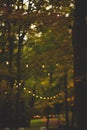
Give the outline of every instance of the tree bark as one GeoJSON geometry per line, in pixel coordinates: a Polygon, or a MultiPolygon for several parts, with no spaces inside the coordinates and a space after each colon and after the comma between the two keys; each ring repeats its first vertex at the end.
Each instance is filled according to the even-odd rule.
{"type": "Polygon", "coordinates": [[[76,114],[77,124],[78,130],[82,130],[84,129],[86,130],[87,128],[87,95],[86,90],[87,92],[86,74],[86,65],[85,52],[85,48],[87,47],[86,43],[87,41],[86,34],[87,36],[86,25],[86,7],[87,5],[85,0],[81,1],[83,0],[75,0],[75,19],[73,29],[72,39],[73,41],[74,60],[74,76],[75,92],[75,106],[76,114]]]}
{"type": "Polygon", "coordinates": [[[69,126],[69,119],[68,114],[69,114],[68,101],[67,103],[68,96],[67,83],[67,71],[65,69],[65,76],[64,81],[65,79],[64,83],[65,87],[65,113],[66,125],[67,130],[69,126]]]}

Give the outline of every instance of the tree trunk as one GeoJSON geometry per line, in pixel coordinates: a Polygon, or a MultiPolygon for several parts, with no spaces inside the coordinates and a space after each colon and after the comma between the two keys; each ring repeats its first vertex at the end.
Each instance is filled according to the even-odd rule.
{"type": "Polygon", "coordinates": [[[70,127],[69,126],[69,117],[68,116],[69,112],[67,98],[68,100],[68,96],[67,83],[67,72],[65,70],[65,80],[64,78],[65,82],[64,80],[65,90],[65,114],[66,124],[66,128],[70,127]]]}
{"type": "Polygon", "coordinates": [[[20,75],[21,69],[20,71],[21,59],[21,52],[23,40],[25,34],[24,31],[20,37],[20,31],[21,25],[19,28],[19,37],[18,46],[17,59],[17,83],[18,87],[17,88],[16,101],[16,130],[18,130],[19,126],[19,105],[20,91],[20,85],[19,85],[21,78],[21,73],[20,75]]]}
{"type": "MultiPolygon", "coordinates": [[[[8,30],[8,35],[9,49],[9,69],[8,67],[9,71],[9,74],[12,75],[12,67],[13,53],[14,48],[13,45],[13,41],[11,37],[11,25],[9,21],[5,21],[7,22],[8,30]]],[[[9,124],[8,125],[10,130],[14,130],[13,129],[12,127],[14,126],[12,126],[13,124],[13,117],[12,119],[13,115],[12,104],[13,106],[12,97],[12,92],[14,81],[11,76],[10,78],[9,82],[10,90],[9,98],[10,96],[9,101],[9,113],[10,111],[9,118],[9,124]]],[[[8,10],[8,14],[12,13],[10,11],[10,7],[9,3],[10,5],[9,0],[7,4],[8,10]]]]}
{"type": "Polygon", "coordinates": [[[47,130],[49,130],[49,116],[48,114],[47,119],[46,126],[47,130]]]}
{"type": "Polygon", "coordinates": [[[86,29],[86,5],[87,7],[85,0],[81,1],[83,0],[75,0],[75,20],[73,28],[73,38],[72,36],[73,42],[74,58],[74,75],[75,91],[75,106],[76,114],[77,124],[78,130],[84,130],[82,129],[86,130],[87,128],[87,95],[86,90],[87,92],[86,76],[86,68],[85,64],[86,66],[85,52],[85,48],[87,47],[86,43],[87,41],[86,36],[87,38],[86,29]]]}

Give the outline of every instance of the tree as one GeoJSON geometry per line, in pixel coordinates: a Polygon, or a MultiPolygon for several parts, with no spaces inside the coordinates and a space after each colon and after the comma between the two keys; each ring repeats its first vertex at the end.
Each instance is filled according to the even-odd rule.
{"type": "MultiPolygon", "coordinates": [[[[37,0],[31,0],[27,2],[27,5],[24,0],[23,1],[19,0],[2,0],[0,6],[0,16],[1,20],[0,27],[0,58],[0,68],[1,76],[0,78],[6,82],[7,86],[9,86],[10,90],[9,96],[11,97],[14,90],[15,88],[16,104],[16,120],[19,120],[20,110],[20,101],[24,86],[27,88],[32,89],[35,87],[36,90],[39,90],[39,94],[40,94],[48,96],[50,95],[49,89],[50,90],[54,89],[52,87],[56,86],[57,82],[58,82],[60,77],[62,77],[64,69],[64,65],[66,60],[70,62],[70,66],[72,65],[71,60],[72,56],[71,38],[69,34],[69,29],[68,27],[71,22],[72,17],[71,16],[71,8],[70,3],[73,3],[69,0],[66,1],[68,2],[63,2],[55,0],[55,2],[53,1],[42,0],[35,1],[37,0]],[[68,51],[65,50],[65,47],[69,47],[68,51]],[[65,56],[65,51],[67,52],[65,56]]],[[[14,106],[14,101],[10,103],[11,107],[10,110],[13,110],[12,109],[13,104],[14,106]]],[[[12,119],[12,117],[10,117],[10,122],[12,119]]],[[[34,97],[31,99],[34,101],[34,97]]],[[[34,103],[30,106],[34,106],[34,103]]],[[[13,115],[13,111],[11,111],[12,115],[13,115]]],[[[58,85],[55,89],[57,90],[58,85]]],[[[69,67],[68,65],[68,69],[69,71],[69,67]]],[[[16,124],[17,126],[18,128],[18,124],[16,124]]]]}

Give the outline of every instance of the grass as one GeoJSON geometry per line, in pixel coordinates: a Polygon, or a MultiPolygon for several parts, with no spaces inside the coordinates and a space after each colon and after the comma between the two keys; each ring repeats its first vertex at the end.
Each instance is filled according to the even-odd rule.
{"type": "MultiPolygon", "coordinates": [[[[25,128],[25,130],[40,130],[41,127],[46,127],[46,122],[41,119],[33,119],[35,120],[31,120],[30,127],[29,128],[25,128]]],[[[56,130],[58,128],[55,128],[49,127],[49,130],[56,130]]],[[[45,130],[45,129],[44,128],[44,130],[45,130]]]]}
{"type": "Polygon", "coordinates": [[[33,119],[35,120],[31,120],[31,124],[30,127],[32,128],[37,127],[41,128],[39,127],[46,126],[46,123],[41,120],[43,119],[33,119]]]}
{"type": "MultiPolygon", "coordinates": [[[[24,127],[20,128],[18,129],[20,130],[42,130],[41,127],[46,127],[46,121],[43,121],[43,119],[33,119],[32,121],[31,119],[30,126],[31,127],[22,128],[24,127]]],[[[49,126],[49,130],[57,130],[57,128],[55,126],[53,127],[54,126],[49,126]],[[54,127],[55,127],[55,128],[54,129],[54,127]]],[[[15,128],[12,130],[17,130],[15,128]]],[[[8,130],[10,129],[6,129],[4,130],[8,130]]],[[[45,130],[44,128],[43,130],[45,130]]]]}

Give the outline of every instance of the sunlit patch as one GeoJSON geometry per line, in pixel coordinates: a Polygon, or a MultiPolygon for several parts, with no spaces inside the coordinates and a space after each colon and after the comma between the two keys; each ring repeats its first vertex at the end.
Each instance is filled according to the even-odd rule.
{"type": "Polygon", "coordinates": [[[28,38],[26,34],[24,37],[24,40],[27,40],[28,38]]]}
{"type": "Polygon", "coordinates": [[[74,7],[74,4],[72,3],[70,3],[70,7],[74,7]]]}
{"type": "Polygon", "coordinates": [[[34,35],[37,37],[41,37],[42,36],[42,32],[40,32],[34,35]]]}
{"type": "Polygon", "coordinates": [[[36,27],[36,25],[32,24],[31,24],[30,28],[33,29],[37,28],[36,27]]]}
{"type": "Polygon", "coordinates": [[[23,2],[25,6],[25,9],[28,9],[29,1],[28,0],[24,0],[23,2]]]}
{"type": "Polygon", "coordinates": [[[46,10],[48,10],[52,8],[52,5],[50,5],[46,7],[46,10]]]}

